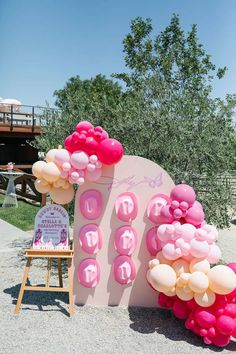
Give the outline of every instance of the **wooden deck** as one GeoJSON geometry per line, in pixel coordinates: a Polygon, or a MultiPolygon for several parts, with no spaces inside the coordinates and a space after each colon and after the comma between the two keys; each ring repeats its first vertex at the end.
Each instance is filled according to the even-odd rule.
{"type": "Polygon", "coordinates": [[[41,130],[40,126],[35,125],[25,124],[25,122],[22,122],[22,124],[16,124],[6,123],[2,123],[0,120],[0,136],[10,137],[8,136],[10,135],[14,136],[15,135],[27,135],[30,137],[37,135],[40,135],[41,131],[41,130]]]}
{"type": "Polygon", "coordinates": [[[38,123],[38,117],[35,113],[34,107],[31,107],[31,111],[16,111],[12,105],[7,111],[5,106],[2,110],[0,105],[0,137],[15,137],[34,138],[35,135],[40,135],[41,131],[40,126],[38,123]]]}

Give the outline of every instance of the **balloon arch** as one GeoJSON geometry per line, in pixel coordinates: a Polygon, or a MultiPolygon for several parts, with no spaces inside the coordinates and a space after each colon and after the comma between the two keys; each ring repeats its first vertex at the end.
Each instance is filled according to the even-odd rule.
{"type": "MultiPolygon", "coordinates": [[[[176,317],[185,321],[185,327],[203,338],[204,344],[213,344],[220,347],[226,346],[229,342],[231,337],[236,338],[236,263],[231,263],[227,265],[217,264],[221,257],[221,252],[216,243],[219,231],[213,226],[206,223],[202,205],[197,200],[193,188],[185,184],[181,184],[173,187],[169,195],[161,193],[155,195],[150,198],[146,208],[146,216],[153,226],[146,234],[146,245],[149,255],[153,257],[149,262],[146,279],[150,286],[158,292],[158,302],[160,306],[171,309],[176,317]]],[[[75,131],[65,139],[64,148],[52,149],[46,155],[45,161],[37,161],[32,168],[33,173],[36,177],[35,186],[40,193],[49,193],[53,202],[64,205],[73,200],[74,196],[74,189],[73,185],[82,186],[86,181],[93,182],[100,180],[104,168],[118,164],[123,156],[123,148],[121,143],[114,139],[109,138],[108,133],[101,127],[96,127],[84,120],[77,125],[75,131]]],[[[134,251],[137,240],[137,236],[131,227],[125,235],[130,237],[127,244],[119,243],[119,234],[115,246],[126,265],[126,273],[122,274],[117,271],[115,275],[117,281],[123,285],[130,283],[135,279],[135,269],[131,260],[131,255],[134,251]]],[[[121,220],[126,221],[134,220],[138,211],[134,194],[126,192],[119,196],[116,206],[117,217],[121,220]]],[[[78,271],[79,282],[86,287],[95,287],[98,281],[93,283],[86,283],[86,279],[80,279],[82,273],[78,271]]],[[[99,208],[99,199],[96,206],[95,215],[99,208]]],[[[116,263],[119,270],[120,257],[116,263]]],[[[89,244],[85,250],[90,253],[89,244]]]]}

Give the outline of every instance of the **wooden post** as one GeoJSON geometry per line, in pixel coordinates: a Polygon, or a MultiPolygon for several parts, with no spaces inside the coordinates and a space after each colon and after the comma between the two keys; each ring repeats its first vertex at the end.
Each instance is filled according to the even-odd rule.
{"type": "Polygon", "coordinates": [[[42,194],[41,203],[41,207],[45,206],[46,204],[46,194],[42,194]]]}
{"type": "Polygon", "coordinates": [[[26,284],[26,283],[28,276],[30,268],[30,266],[32,258],[30,257],[26,259],[28,260],[27,261],[25,269],[23,276],[22,282],[20,290],[18,297],[18,298],[15,310],[15,314],[19,314],[21,304],[23,297],[26,284]]]}
{"type": "Polygon", "coordinates": [[[72,262],[72,258],[68,259],[68,278],[69,296],[69,308],[70,316],[71,318],[74,314],[73,294],[73,279],[72,262]]]}
{"type": "Polygon", "coordinates": [[[61,262],[61,258],[56,259],[58,260],[58,268],[59,282],[59,286],[62,287],[63,287],[63,282],[62,273],[61,262]]]}

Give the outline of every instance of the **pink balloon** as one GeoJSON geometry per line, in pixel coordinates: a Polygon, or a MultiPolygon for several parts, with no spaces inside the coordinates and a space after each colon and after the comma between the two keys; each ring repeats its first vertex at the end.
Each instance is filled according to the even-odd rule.
{"type": "Polygon", "coordinates": [[[96,154],[97,156],[97,152],[99,145],[95,138],[91,136],[89,137],[87,137],[85,143],[83,147],[83,150],[89,154],[90,155],[96,154]]]}
{"type": "Polygon", "coordinates": [[[75,129],[76,131],[80,133],[82,131],[89,131],[87,130],[92,129],[94,128],[92,124],[90,122],[86,121],[82,121],[78,123],[75,129]]]}
{"type": "Polygon", "coordinates": [[[118,163],[121,159],[123,155],[124,151],[122,146],[120,142],[114,139],[106,139],[101,142],[98,148],[97,155],[100,161],[105,164],[108,165],[112,165],[118,163]]]}
{"type": "Polygon", "coordinates": [[[69,163],[70,161],[70,152],[69,154],[68,150],[64,149],[59,149],[55,152],[54,159],[54,160],[58,166],[61,166],[65,164],[63,163],[69,163]]]}
{"type": "Polygon", "coordinates": [[[192,255],[193,256],[197,258],[203,258],[207,256],[209,251],[209,246],[207,242],[205,241],[199,241],[195,239],[192,239],[190,243],[191,249],[190,247],[190,252],[192,255]]]}
{"type": "Polygon", "coordinates": [[[178,318],[183,320],[188,318],[188,317],[190,313],[190,309],[188,307],[186,302],[182,301],[179,299],[178,299],[174,302],[173,311],[174,315],[178,318]]]}
{"type": "Polygon", "coordinates": [[[160,242],[157,237],[157,229],[158,228],[154,227],[150,229],[149,229],[146,236],[146,245],[149,252],[152,256],[156,256],[156,255],[161,249],[161,247],[160,242]]]}
{"type": "Polygon", "coordinates": [[[229,336],[218,333],[212,340],[213,344],[214,344],[219,347],[224,347],[229,344],[230,340],[230,337],[229,336]]]}
{"type": "Polygon", "coordinates": [[[234,325],[235,325],[234,321],[231,317],[224,315],[222,315],[217,319],[216,326],[219,332],[224,335],[231,335],[232,331],[233,333],[234,325]]]}
{"type": "Polygon", "coordinates": [[[195,226],[199,226],[204,220],[205,215],[202,209],[201,209],[197,207],[192,207],[188,209],[187,214],[185,217],[185,221],[188,223],[193,224],[195,226]]]}
{"type": "Polygon", "coordinates": [[[170,212],[170,206],[168,205],[164,206],[163,206],[160,212],[160,214],[162,218],[164,223],[172,223],[174,220],[174,218],[170,212]]]}
{"type": "Polygon", "coordinates": [[[216,317],[209,311],[206,309],[207,310],[202,310],[200,307],[200,309],[196,311],[195,316],[196,322],[197,320],[198,325],[204,328],[209,328],[215,325],[216,321],[216,317]]]}
{"type": "Polygon", "coordinates": [[[176,201],[180,202],[184,201],[188,203],[189,206],[192,206],[195,201],[196,197],[195,193],[192,187],[186,184],[179,184],[175,186],[171,192],[171,199],[176,201]]]}
{"type": "Polygon", "coordinates": [[[94,181],[98,180],[101,176],[102,174],[102,170],[100,169],[95,169],[94,171],[90,172],[91,171],[86,171],[85,174],[85,179],[89,180],[90,181],[94,181]]]}
{"type": "Polygon", "coordinates": [[[228,263],[227,266],[230,267],[236,274],[236,263],[234,262],[230,262],[232,263],[228,263]]]}

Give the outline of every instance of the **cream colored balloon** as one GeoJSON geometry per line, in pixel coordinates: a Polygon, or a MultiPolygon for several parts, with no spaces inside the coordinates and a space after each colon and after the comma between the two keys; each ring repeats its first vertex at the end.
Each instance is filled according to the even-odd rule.
{"type": "Polygon", "coordinates": [[[165,264],[159,264],[148,271],[147,277],[149,282],[150,282],[154,289],[161,292],[167,292],[172,290],[176,283],[176,274],[174,270],[169,265],[165,264]]]}
{"type": "Polygon", "coordinates": [[[169,297],[174,296],[176,295],[176,290],[175,286],[172,290],[164,293],[166,296],[171,296],[169,297]]]}
{"type": "Polygon", "coordinates": [[[202,272],[196,271],[191,274],[189,278],[188,285],[193,292],[197,293],[201,293],[205,292],[208,288],[209,284],[209,282],[208,278],[206,274],[202,272]]]}
{"type": "Polygon", "coordinates": [[[60,188],[58,187],[63,187],[65,182],[65,180],[61,178],[58,179],[58,180],[53,183],[53,187],[60,188]]]}
{"type": "Polygon", "coordinates": [[[176,290],[176,294],[181,300],[186,301],[193,299],[194,295],[194,293],[186,286],[182,287],[178,287],[177,285],[176,290]]]}
{"type": "Polygon", "coordinates": [[[208,273],[209,283],[209,288],[214,292],[218,294],[224,295],[228,294],[233,291],[236,287],[236,275],[232,269],[227,266],[223,265],[218,265],[213,267],[212,267],[208,273]]]}
{"type": "Polygon", "coordinates": [[[51,182],[56,182],[60,177],[60,170],[54,162],[50,162],[46,163],[42,170],[42,176],[46,181],[51,182]]]}
{"type": "Polygon", "coordinates": [[[71,185],[68,181],[64,180],[64,184],[62,186],[63,190],[64,188],[65,190],[70,188],[71,186],[71,185]]]}
{"type": "Polygon", "coordinates": [[[194,294],[194,298],[197,304],[203,307],[208,307],[214,304],[216,297],[214,292],[213,292],[209,289],[208,288],[205,292],[201,293],[196,293],[194,294]]]}
{"type": "Polygon", "coordinates": [[[156,257],[159,261],[161,264],[165,264],[170,265],[174,262],[172,261],[171,261],[165,258],[163,254],[162,255],[162,251],[159,251],[156,256],[156,257]]]}
{"type": "Polygon", "coordinates": [[[210,269],[210,265],[208,261],[205,259],[201,259],[195,258],[190,262],[190,266],[189,266],[191,274],[192,273],[198,271],[202,272],[206,274],[208,273],[210,269]]]}
{"type": "Polygon", "coordinates": [[[32,172],[34,176],[40,179],[42,178],[42,170],[46,164],[46,162],[44,161],[38,161],[34,163],[32,167],[32,172]]]}
{"type": "Polygon", "coordinates": [[[54,160],[55,154],[58,150],[59,149],[52,149],[48,151],[45,158],[46,162],[55,162],[54,160]]]}
{"type": "Polygon", "coordinates": [[[61,187],[58,188],[52,187],[50,194],[51,198],[55,203],[63,205],[67,204],[73,200],[74,194],[74,190],[72,186],[70,185],[71,186],[67,189],[64,189],[61,187]]]}
{"type": "Polygon", "coordinates": [[[51,184],[50,184],[46,181],[42,179],[37,179],[35,182],[35,186],[36,190],[40,193],[45,194],[49,192],[50,192],[51,188],[51,184]]]}
{"type": "Polygon", "coordinates": [[[173,262],[172,266],[175,271],[177,275],[178,276],[183,273],[189,273],[189,263],[186,261],[182,259],[179,259],[174,262],[173,262]]]}

